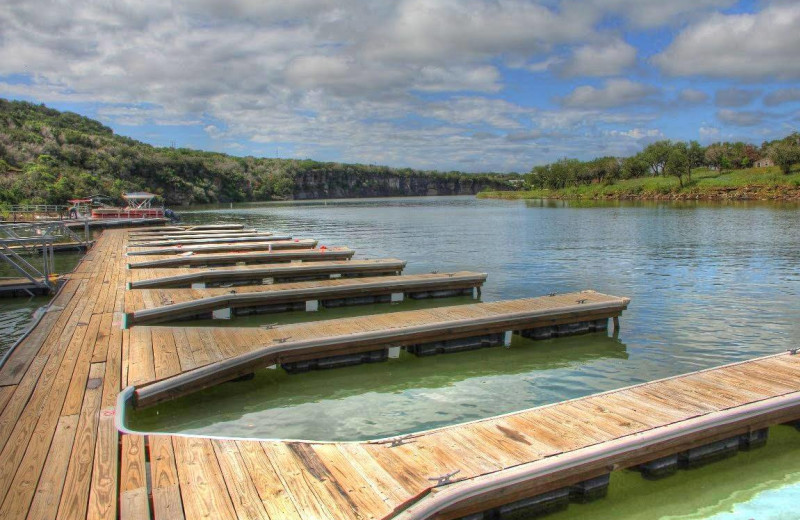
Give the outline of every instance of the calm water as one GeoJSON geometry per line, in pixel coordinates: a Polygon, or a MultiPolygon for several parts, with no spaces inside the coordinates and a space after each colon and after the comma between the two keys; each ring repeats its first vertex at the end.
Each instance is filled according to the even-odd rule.
{"type": "MultiPolygon", "coordinates": [[[[536,342],[516,338],[510,349],[497,348],[421,359],[406,355],[390,362],[294,376],[276,370],[263,370],[250,382],[228,384],[134,415],[131,426],[147,431],[174,431],[244,437],[349,440],[383,437],[486,417],[785,350],[800,344],[800,228],[797,205],[737,204],[630,204],[586,205],[557,202],[488,201],[460,198],[356,200],[215,207],[181,213],[186,223],[231,222],[301,237],[314,237],[327,246],[348,245],[362,258],[397,257],[408,261],[407,273],[469,269],[488,272],[483,301],[524,297],[589,288],[632,298],[618,337],[600,334],[536,342]]],[[[611,498],[596,505],[571,507],[564,515],[585,518],[798,518],[787,506],[800,496],[797,456],[800,452],[800,434],[782,427],[779,442],[771,439],[771,458],[742,454],[709,470],[690,471],[654,485],[626,473],[615,474],[611,498]]],[[[232,320],[225,325],[243,326],[327,318],[434,305],[470,303],[464,298],[323,311],[317,314],[270,315],[232,320]]],[[[16,320],[2,301],[3,319],[16,320]]]]}
{"type": "MultiPolygon", "coordinates": [[[[50,297],[42,296],[22,297],[6,298],[0,297],[0,360],[8,348],[27,330],[37,310],[48,303],[50,297]]],[[[58,274],[70,272],[80,260],[82,253],[76,252],[60,252],[55,254],[55,268],[54,273],[58,274]]],[[[0,277],[18,278],[21,276],[5,263],[0,262],[0,277]]],[[[36,268],[41,268],[42,264],[41,257],[31,257],[27,256],[24,258],[36,268]]]]}
{"type": "MultiPolygon", "coordinates": [[[[585,206],[556,202],[483,201],[470,198],[420,198],[277,204],[210,209],[183,214],[186,222],[233,222],[301,237],[316,237],[325,245],[350,245],[363,257],[398,257],[408,260],[407,273],[472,269],[489,273],[483,300],[509,299],[589,288],[632,298],[618,339],[599,334],[539,342],[517,339],[511,349],[492,349],[419,360],[410,355],[391,362],[290,377],[279,371],[262,371],[254,382],[225,385],[135,416],[135,425],[146,430],[166,430],[249,437],[348,440],[383,437],[481,418],[784,350],[798,344],[800,309],[800,229],[796,206],[661,204],[585,206]],[[191,404],[203,398],[202,409],[191,404]]],[[[372,312],[369,307],[353,307],[333,313],[297,314],[291,319],[317,319],[372,312]]],[[[273,314],[230,321],[229,325],[255,325],[282,321],[273,314]]],[[[446,300],[431,300],[426,305],[453,303],[446,300]]],[[[384,304],[374,310],[397,310],[384,304]]]]}

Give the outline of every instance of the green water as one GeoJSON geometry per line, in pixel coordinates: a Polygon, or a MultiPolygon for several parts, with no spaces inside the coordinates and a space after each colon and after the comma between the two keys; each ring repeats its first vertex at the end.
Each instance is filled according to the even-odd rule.
{"type": "Polygon", "coordinates": [[[740,452],[734,457],[692,470],[678,471],[675,475],[656,481],[645,480],[633,471],[620,471],[612,473],[608,496],[601,500],[587,504],[571,504],[566,511],[547,516],[548,520],[602,520],[619,518],[629,520],[796,520],[800,515],[800,432],[786,425],[770,428],[767,446],[748,452],[740,452]]]}
{"type": "Polygon", "coordinates": [[[211,435],[256,438],[272,438],[357,440],[411,432],[440,426],[443,417],[452,422],[463,422],[503,413],[510,408],[528,407],[559,400],[564,388],[580,385],[581,374],[588,366],[597,371],[613,371],[614,364],[628,358],[624,343],[604,334],[533,342],[516,336],[510,348],[494,348],[423,358],[402,352],[399,358],[380,363],[293,375],[277,370],[259,371],[253,380],[227,384],[131,415],[130,427],[143,431],[178,431],[211,435]],[[424,416],[408,410],[424,407],[424,416]],[[310,437],[308,432],[321,432],[310,437]],[[202,399],[202,408],[195,406],[202,399]]]}

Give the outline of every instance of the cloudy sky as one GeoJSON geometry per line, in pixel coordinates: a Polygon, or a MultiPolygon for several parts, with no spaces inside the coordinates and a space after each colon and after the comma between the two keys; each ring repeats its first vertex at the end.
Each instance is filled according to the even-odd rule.
{"type": "Polygon", "coordinates": [[[246,155],[290,157],[470,171],[528,171],[532,166],[566,156],[626,155],[659,138],[701,140],[740,139],[758,143],[800,128],[800,0],[749,1],[711,0],[198,0],[182,2],[166,0],[4,0],[0,20],[0,97],[37,101],[97,118],[121,133],[158,145],[176,145],[246,155]]]}

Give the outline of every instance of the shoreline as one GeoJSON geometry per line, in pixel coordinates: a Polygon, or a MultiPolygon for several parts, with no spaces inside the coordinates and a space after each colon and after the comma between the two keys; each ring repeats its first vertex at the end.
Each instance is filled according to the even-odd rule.
{"type": "Polygon", "coordinates": [[[503,191],[488,191],[480,193],[475,197],[485,199],[522,200],[552,199],[557,200],[612,201],[616,200],[641,201],[769,201],[796,202],[800,201],[800,187],[751,186],[710,189],[699,191],[646,191],[636,192],[632,191],[598,192],[581,192],[577,190],[538,190],[501,192],[503,191]]]}

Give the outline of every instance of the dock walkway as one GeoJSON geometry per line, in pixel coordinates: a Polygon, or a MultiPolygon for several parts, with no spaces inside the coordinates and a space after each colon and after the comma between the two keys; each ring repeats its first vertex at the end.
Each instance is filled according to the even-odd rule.
{"type": "Polygon", "coordinates": [[[337,247],[324,249],[305,249],[249,252],[245,253],[236,252],[224,254],[200,254],[192,252],[186,252],[179,254],[127,256],[128,265],[133,269],[174,267],[187,266],[212,266],[281,263],[299,261],[305,262],[318,261],[347,260],[354,255],[354,251],[345,247],[337,247]]]}
{"type": "Polygon", "coordinates": [[[403,300],[407,295],[413,298],[456,296],[480,288],[486,280],[486,274],[470,272],[330,279],[326,280],[247,286],[232,288],[159,289],[128,291],[126,295],[126,322],[129,327],[135,324],[161,322],[230,308],[239,314],[245,309],[247,313],[283,312],[289,310],[315,310],[319,307],[384,303],[403,300]],[[314,303],[313,308],[308,309],[306,303],[314,303]]]}
{"type": "Polygon", "coordinates": [[[253,251],[266,251],[290,249],[312,249],[317,245],[317,241],[308,239],[298,239],[292,240],[287,237],[266,237],[259,241],[249,242],[244,240],[235,242],[229,242],[210,244],[202,244],[182,246],[169,246],[157,248],[134,246],[128,246],[128,255],[164,256],[169,255],[178,255],[190,252],[200,254],[207,253],[253,251]]]}
{"type": "MultiPolygon", "coordinates": [[[[119,393],[142,377],[136,335],[149,329],[151,341],[173,343],[177,352],[184,347],[184,337],[147,327],[121,328],[127,281],[126,231],[106,231],[67,280],[37,324],[0,367],[0,519],[198,519],[245,520],[312,519],[455,518],[605,474],[612,468],[624,468],[721,439],[748,435],[758,428],[800,419],[800,355],[781,354],[662,380],[488,419],[383,441],[342,443],[221,439],[118,431],[114,419],[125,419],[117,400],[119,393]]],[[[154,371],[173,370],[174,357],[154,360],[154,371]]],[[[132,387],[122,393],[121,402],[132,397],[132,387]]]]}
{"type": "Polygon", "coordinates": [[[130,283],[129,288],[136,289],[167,288],[188,288],[195,284],[247,282],[251,285],[261,283],[266,279],[271,282],[317,279],[329,279],[337,277],[359,276],[400,275],[406,266],[406,261],[395,259],[374,259],[368,260],[322,261],[318,262],[270,265],[245,265],[200,269],[189,267],[142,269],[131,269],[129,275],[130,283]]]}

